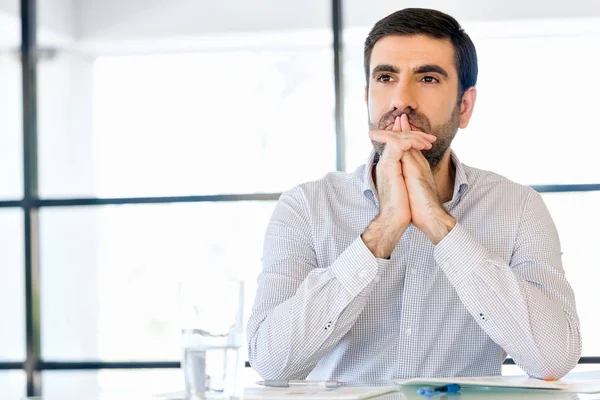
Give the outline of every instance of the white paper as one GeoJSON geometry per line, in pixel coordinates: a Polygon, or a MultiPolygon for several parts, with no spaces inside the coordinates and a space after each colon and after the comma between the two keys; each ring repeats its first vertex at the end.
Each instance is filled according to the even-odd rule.
{"type": "Polygon", "coordinates": [[[403,379],[393,380],[400,385],[442,385],[454,383],[467,387],[471,386],[480,387],[500,387],[532,389],[557,390],[578,393],[600,393],[600,371],[589,371],[585,372],[570,373],[558,381],[548,381],[531,378],[527,376],[496,376],[474,377],[438,378],[423,378],[403,379]]]}
{"type": "Polygon", "coordinates": [[[353,400],[364,399],[399,390],[397,386],[387,386],[385,387],[342,387],[333,389],[329,389],[318,387],[302,387],[280,388],[245,388],[244,397],[245,400],[257,400],[261,399],[272,400],[278,399],[315,400],[353,400]]]}

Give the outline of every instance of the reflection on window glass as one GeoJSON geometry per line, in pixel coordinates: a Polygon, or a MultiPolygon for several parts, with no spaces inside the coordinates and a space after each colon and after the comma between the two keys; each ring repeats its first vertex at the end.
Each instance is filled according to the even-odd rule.
{"type": "Polygon", "coordinates": [[[0,266],[0,314],[1,327],[0,332],[0,361],[23,361],[25,357],[25,328],[24,275],[24,263],[23,242],[24,238],[23,227],[23,212],[19,209],[0,209],[0,253],[1,257],[0,266]]]}
{"type": "Polygon", "coordinates": [[[600,324],[597,317],[598,291],[597,284],[600,279],[600,272],[596,266],[598,265],[596,251],[598,238],[595,227],[600,226],[600,215],[597,211],[597,206],[600,202],[600,192],[574,192],[570,193],[549,193],[543,194],[544,200],[553,218],[559,233],[563,255],[562,259],[567,278],[573,287],[581,325],[583,347],[582,356],[597,356],[600,352],[600,324]]]}
{"type": "MultiPolygon", "coordinates": [[[[597,112],[596,94],[600,91],[600,80],[587,79],[585,84],[576,83],[570,71],[573,65],[584,65],[592,70],[600,69],[600,59],[591,49],[600,48],[600,36],[597,29],[598,21],[578,20],[554,21],[539,20],[535,21],[510,21],[463,24],[475,43],[479,60],[478,96],[474,113],[468,128],[459,132],[452,146],[463,163],[479,168],[494,171],[522,184],[564,184],[600,182],[600,171],[594,159],[582,153],[582,148],[600,148],[600,136],[593,128],[592,118],[597,112]],[[578,145],[566,152],[564,148],[565,129],[577,133],[578,145]]],[[[364,163],[371,148],[367,135],[367,112],[363,97],[365,81],[362,44],[369,28],[352,28],[345,34],[347,49],[345,56],[346,96],[346,118],[348,171],[364,163]]]]}
{"type": "Polygon", "coordinates": [[[245,319],[249,317],[257,280],[261,267],[262,244],[266,227],[275,202],[257,202],[239,202],[43,209],[41,214],[42,310],[42,355],[45,359],[62,360],[94,359],[109,360],[179,360],[177,283],[192,273],[202,276],[202,271],[225,271],[246,281],[245,319]]]}

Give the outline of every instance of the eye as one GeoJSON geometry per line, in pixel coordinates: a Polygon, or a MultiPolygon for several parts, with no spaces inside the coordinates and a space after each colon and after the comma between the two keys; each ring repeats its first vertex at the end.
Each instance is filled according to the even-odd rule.
{"type": "Polygon", "coordinates": [[[391,82],[392,78],[390,75],[386,74],[381,74],[377,79],[378,82],[382,82],[384,83],[391,82]]]}
{"type": "Polygon", "coordinates": [[[432,76],[424,76],[422,79],[423,82],[428,83],[439,83],[439,80],[432,76]]]}

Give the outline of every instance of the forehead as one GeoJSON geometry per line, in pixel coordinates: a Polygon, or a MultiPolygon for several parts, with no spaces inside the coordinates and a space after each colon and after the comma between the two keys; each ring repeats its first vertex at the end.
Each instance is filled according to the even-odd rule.
{"type": "Polygon", "coordinates": [[[456,75],[454,51],[453,45],[449,39],[438,39],[423,35],[388,35],[378,40],[374,46],[371,55],[370,66],[371,71],[376,65],[387,64],[396,65],[402,68],[405,66],[412,67],[417,65],[436,64],[440,66],[453,75],[456,75]]]}

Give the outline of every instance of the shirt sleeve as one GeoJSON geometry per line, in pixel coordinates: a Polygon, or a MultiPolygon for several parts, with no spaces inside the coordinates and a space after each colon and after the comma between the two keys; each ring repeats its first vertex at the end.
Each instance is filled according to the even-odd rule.
{"type": "Polygon", "coordinates": [[[282,195],[274,211],[266,232],[263,257],[263,269],[258,281],[258,286],[253,310],[247,326],[248,352],[251,365],[264,379],[304,379],[316,365],[320,359],[332,349],[354,324],[365,305],[369,295],[390,261],[375,258],[359,236],[347,247],[330,266],[319,266],[314,250],[311,225],[301,190],[297,188],[282,195]]]}
{"type": "Polygon", "coordinates": [[[436,246],[434,253],[436,261],[454,287],[463,304],[487,334],[512,357],[519,366],[531,376],[543,379],[558,379],[571,370],[578,362],[581,352],[581,337],[573,290],[566,279],[562,265],[559,237],[551,217],[540,195],[532,190],[525,204],[510,263],[491,252],[475,240],[466,228],[457,223],[450,233],[436,246]]]}

